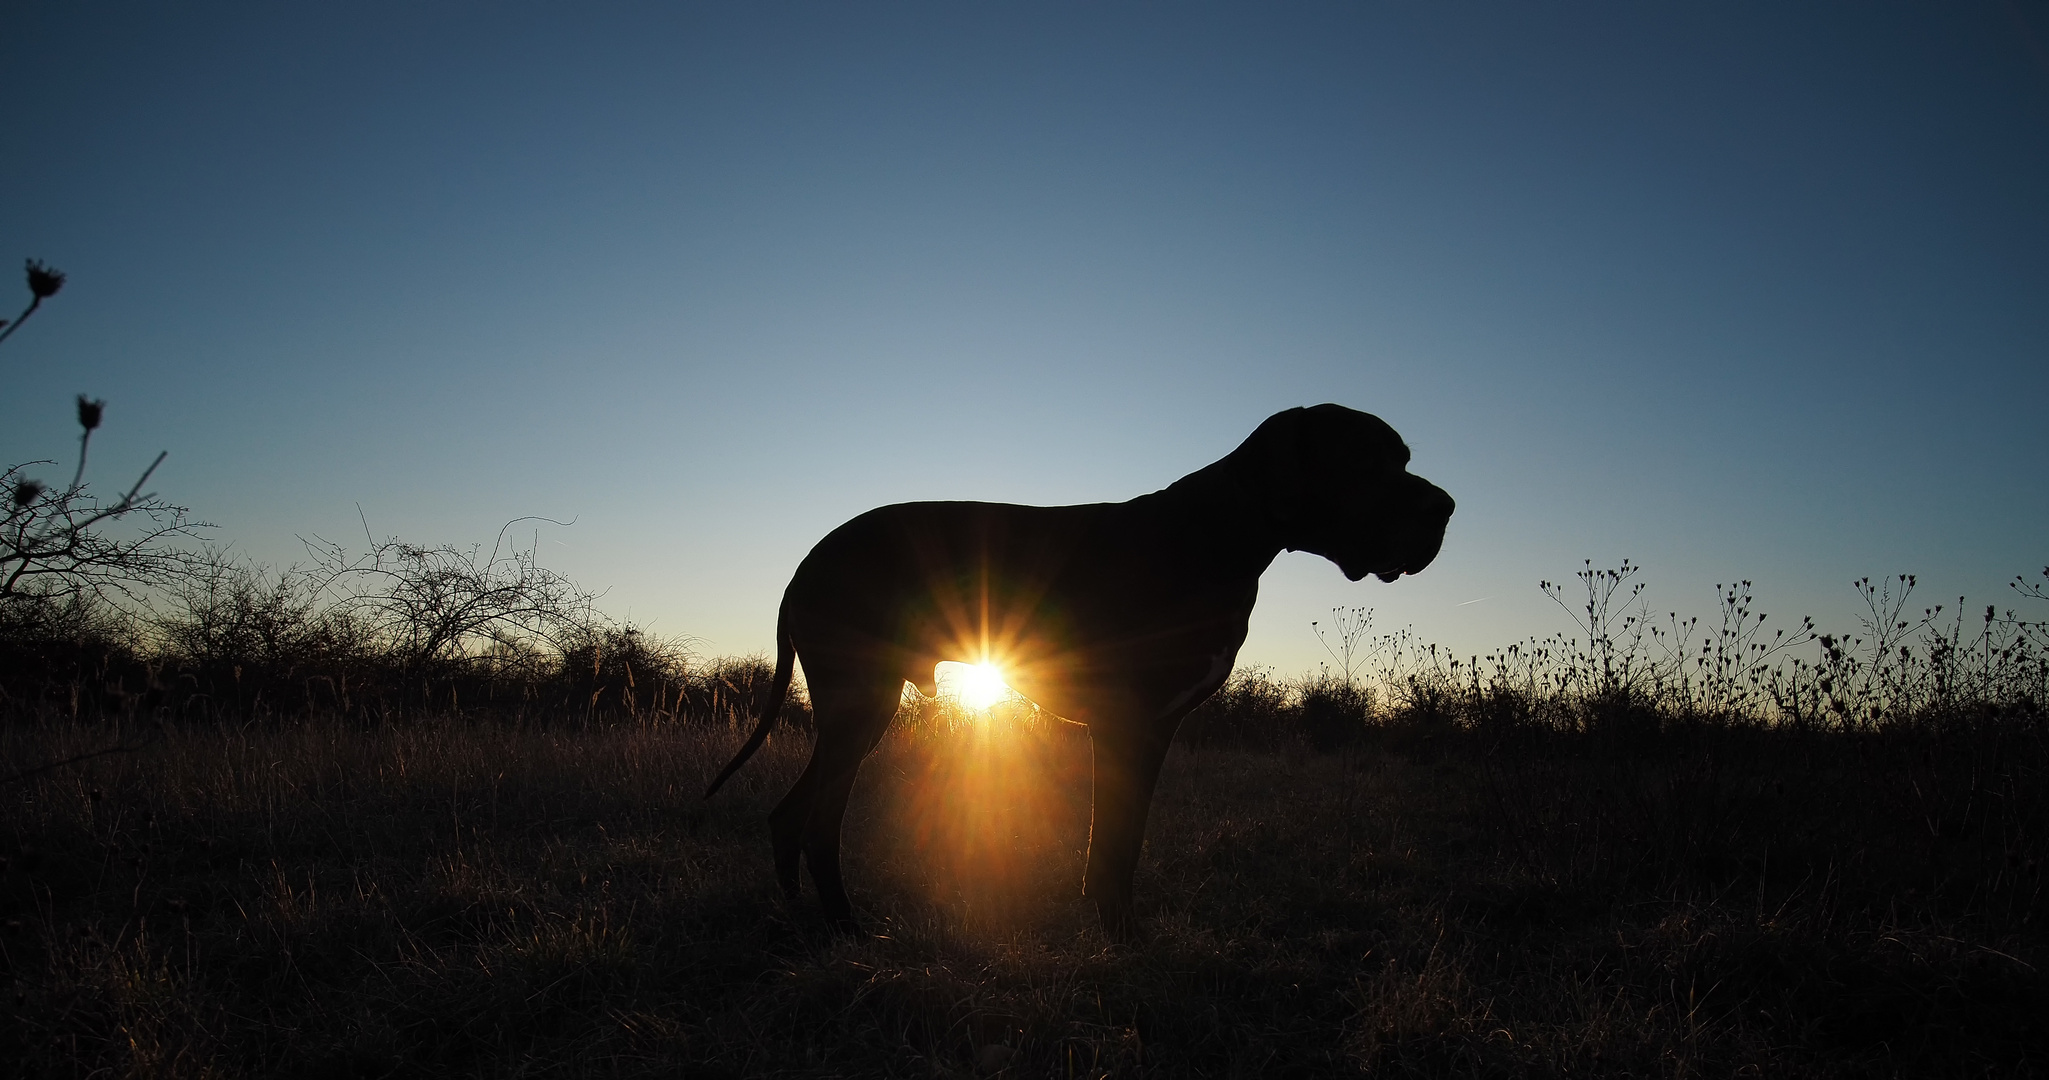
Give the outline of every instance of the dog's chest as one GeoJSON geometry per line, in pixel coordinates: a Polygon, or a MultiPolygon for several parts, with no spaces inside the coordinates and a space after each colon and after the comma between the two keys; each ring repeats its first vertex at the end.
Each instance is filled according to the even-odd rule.
{"type": "Polygon", "coordinates": [[[1229,676],[1235,664],[1237,645],[1210,655],[1208,665],[1199,678],[1189,683],[1160,710],[1158,719],[1165,720],[1177,718],[1205,700],[1220,687],[1229,676]]]}

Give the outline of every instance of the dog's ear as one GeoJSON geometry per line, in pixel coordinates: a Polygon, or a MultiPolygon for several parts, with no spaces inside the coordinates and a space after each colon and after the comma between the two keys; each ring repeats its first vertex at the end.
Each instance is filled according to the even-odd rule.
{"type": "Polygon", "coordinates": [[[1251,440],[1257,440],[1259,468],[1256,482],[1261,489],[1254,493],[1259,502],[1264,503],[1272,520],[1284,528],[1299,524],[1311,511],[1310,504],[1314,494],[1316,451],[1314,429],[1317,425],[1310,409],[1298,407],[1275,414],[1257,428],[1251,440]]]}

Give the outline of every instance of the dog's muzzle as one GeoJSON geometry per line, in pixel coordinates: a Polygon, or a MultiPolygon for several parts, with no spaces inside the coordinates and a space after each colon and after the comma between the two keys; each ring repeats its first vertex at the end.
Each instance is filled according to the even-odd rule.
{"type": "MultiPolygon", "coordinates": [[[[1381,581],[1391,583],[1406,574],[1415,574],[1426,568],[1440,552],[1446,527],[1457,505],[1450,495],[1434,485],[1417,478],[1425,490],[1420,493],[1412,520],[1415,524],[1406,544],[1400,545],[1407,553],[1396,566],[1373,572],[1381,581]]],[[[1349,576],[1358,581],[1363,574],[1349,576]]]]}

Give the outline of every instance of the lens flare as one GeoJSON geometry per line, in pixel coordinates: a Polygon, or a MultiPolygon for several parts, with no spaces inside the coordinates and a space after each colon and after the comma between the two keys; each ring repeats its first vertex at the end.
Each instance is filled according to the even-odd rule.
{"type": "Polygon", "coordinates": [[[965,708],[979,712],[1012,697],[1015,693],[1006,683],[1001,672],[991,664],[976,664],[942,663],[937,673],[941,696],[954,698],[965,708]]]}

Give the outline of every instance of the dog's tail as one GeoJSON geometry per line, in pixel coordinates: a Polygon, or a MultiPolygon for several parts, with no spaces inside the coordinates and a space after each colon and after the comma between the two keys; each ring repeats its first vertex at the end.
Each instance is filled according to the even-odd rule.
{"type": "Polygon", "coordinates": [[[761,706],[758,722],[747,741],[732,760],[710,784],[703,797],[708,800],[762,745],[770,729],[779,717],[793,673],[795,654],[793,645],[786,629],[786,618],[779,612],[777,631],[777,659],[767,700],[761,706]]]}

